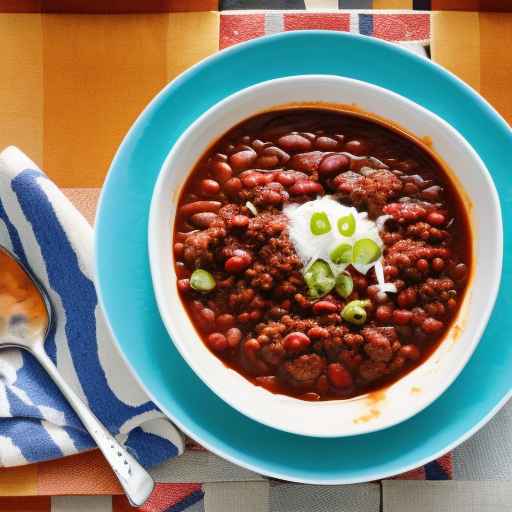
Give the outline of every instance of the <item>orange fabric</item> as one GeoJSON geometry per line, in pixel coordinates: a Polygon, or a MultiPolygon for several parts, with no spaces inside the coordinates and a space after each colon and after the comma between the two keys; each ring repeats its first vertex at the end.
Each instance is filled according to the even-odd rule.
{"type": "MultiPolygon", "coordinates": [[[[38,494],[37,490],[38,472],[38,464],[32,464],[32,465],[10,468],[0,468],[0,496],[29,496],[38,494]]],[[[0,507],[0,511],[4,512],[4,508],[0,507]]]]}
{"type": "Polygon", "coordinates": [[[479,13],[480,23],[480,92],[512,125],[512,86],[511,82],[512,72],[512,55],[510,51],[512,44],[512,13],[479,13]]]}
{"type": "Polygon", "coordinates": [[[87,495],[98,494],[115,495],[123,492],[114,474],[101,453],[97,450],[56,460],[38,464],[39,474],[37,489],[37,493],[41,495],[58,495],[81,494],[87,495]]]}
{"type": "Polygon", "coordinates": [[[131,124],[146,104],[166,84],[166,48],[165,44],[169,20],[167,15],[144,15],[123,16],[43,15],[44,140],[45,147],[43,168],[51,175],[60,186],[100,186],[116,149],[131,124]]]}

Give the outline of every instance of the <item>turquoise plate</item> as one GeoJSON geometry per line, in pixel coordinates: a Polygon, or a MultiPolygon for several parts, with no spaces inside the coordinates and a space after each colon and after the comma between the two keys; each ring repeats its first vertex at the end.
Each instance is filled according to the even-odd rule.
{"type": "Polygon", "coordinates": [[[173,144],[186,127],[208,108],[228,95],[255,83],[283,76],[307,74],[332,74],[364,80],[397,92],[433,111],[457,128],[482,157],[495,180],[503,208],[505,248],[510,248],[512,204],[512,133],[502,118],[475,92],[451,74],[429,61],[391,44],[367,37],[335,32],[312,31],[286,33],[254,40],[223,51],[193,67],[170,84],[154,99],[137,120],[123,142],[112,164],[100,201],[96,227],[97,282],[101,303],[121,351],[132,370],[153,400],[184,431],[210,450],[229,460],[263,474],[289,480],[316,483],[347,483],[374,480],[417,467],[447,452],[472,434],[494,415],[512,393],[512,344],[508,339],[512,330],[512,301],[507,289],[511,286],[512,259],[505,256],[501,291],[486,332],[469,363],[453,385],[427,409],[400,425],[378,432],[355,437],[331,439],[301,437],[269,428],[242,415],[219,399],[190,369],[174,347],[161,321],[153,294],[147,251],[147,227],[151,196],[160,167],[173,144]]]}

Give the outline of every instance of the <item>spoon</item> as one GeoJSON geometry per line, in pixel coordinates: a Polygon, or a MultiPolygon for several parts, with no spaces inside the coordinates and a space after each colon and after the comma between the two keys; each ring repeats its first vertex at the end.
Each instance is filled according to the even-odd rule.
{"type": "Polygon", "coordinates": [[[0,348],[12,347],[27,350],[36,358],[63,394],[111,466],[132,505],[137,507],[142,505],[149,497],[154,487],[154,481],[148,473],[124,447],[120,445],[65,381],[52,361],[44,351],[44,342],[51,326],[53,317],[53,309],[46,290],[41,286],[29,270],[9,251],[0,245],[0,295],[4,299],[0,303],[0,348]]]}

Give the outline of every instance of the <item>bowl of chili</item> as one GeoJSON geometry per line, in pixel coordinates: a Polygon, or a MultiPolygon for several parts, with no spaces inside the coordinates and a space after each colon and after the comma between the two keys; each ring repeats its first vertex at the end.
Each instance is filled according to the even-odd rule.
{"type": "Polygon", "coordinates": [[[492,310],[499,283],[502,252],[501,213],[496,191],[482,160],[456,130],[434,114],[407,99],[370,83],[340,77],[313,75],[282,78],[254,85],[221,101],[196,120],[177,141],[163,165],[152,198],[149,226],[149,254],[154,289],[160,313],[175,345],[196,374],[223,400],[253,419],[278,429],[309,436],[332,437],[362,434],[395,425],[422,410],[448,387],[471,357],[492,310]]]}

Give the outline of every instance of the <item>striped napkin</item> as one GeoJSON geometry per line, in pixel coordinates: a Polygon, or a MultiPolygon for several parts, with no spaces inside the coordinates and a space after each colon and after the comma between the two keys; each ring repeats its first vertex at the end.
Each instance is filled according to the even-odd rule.
{"type": "MultiPolygon", "coordinates": [[[[130,374],[115,347],[97,300],[93,279],[93,232],[91,227],[53,182],[48,179],[28,157],[15,147],[9,147],[0,154],[0,243],[12,251],[34,271],[49,293],[57,319],[46,341],[45,348],[65,379],[109,430],[131,451],[144,466],[149,467],[180,454],[184,448],[182,436],[148,398],[130,374]]],[[[0,352],[0,466],[13,466],[57,458],[93,448],[95,444],[60,393],[30,354],[9,348],[0,352]]]]}

